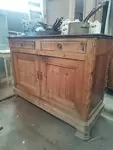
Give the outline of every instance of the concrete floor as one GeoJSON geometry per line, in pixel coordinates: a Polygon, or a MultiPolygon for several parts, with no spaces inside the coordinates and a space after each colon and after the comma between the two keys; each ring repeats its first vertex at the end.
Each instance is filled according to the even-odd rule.
{"type": "Polygon", "coordinates": [[[110,111],[113,112],[113,91],[110,91],[106,93],[105,92],[104,99],[105,108],[110,111]]]}
{"type": "Polygon", "coordinates": [[[21,98],[17,97],[13,97],[4,101],[0,102],[0,123],[4,128],[0,132],[0,150],[113,150],[113,122],[108,120],[101,116],[92,130],[92,138],[89,142],[85,142],[76,137],[75,138],[75,134],[76,130],[72,127],[60,120],[54,117],[42,110],[21,98]]]}
{"type": "Polygon", "coordinates": [[[5,99],[14,95],[13,89],[12,86],[7,86],[7,87],[0,89],[0,101],[1,101],[5,99]]]}
{"type": "Polygon", "coordinates": [[[8,85],[6,84],[8,83],[0,83],[0,101],[1,101],[14,95],[13,89],[13,85],[12,84],[8,85]]]}
{"type": "Polygon", "coordinates": [[[105,93],[104,98],[105,110],[102,115],[106,118],[112,121],[113,121],[113,91],[109,90],[107,91],[109,92],[105,93]]]}

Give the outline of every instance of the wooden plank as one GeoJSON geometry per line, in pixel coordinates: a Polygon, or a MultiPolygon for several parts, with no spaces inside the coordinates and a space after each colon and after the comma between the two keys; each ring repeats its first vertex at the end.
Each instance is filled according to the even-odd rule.
{"type": "Polygon", "coordinates": [[[17,48],[11,48],[12,53],[13,52],[17,52],[29,54],[36,54],[36,50],[31,49],[27,49],[17,48]]]}
{"type": "Polygon", "coordinates": [[[65,106],[66,105],[72,108],[75,108],[75,112],[76,110],[80,110],[78,111],[81,115],[81,98],[83,91],[82,87],[84,66],[84,62],[80,61],[71,60],[47,57],[42,57],[41,60],[41,70],[43,78],[41,81],[41,96],[45,99],[49,99],[47,100],[52,102],[56,101],[58,103],[60,103],[65,106]]]}
{"type": "Polygon", "coordinates": [[[109,66],[108,69],[108,75],[107,88],[112,89],[113,91],[113,55],[110,60],[109,66]]]}
{"type": "Polygon", "coordinates": [[[38,51],[37,54],[40,55],[45,56],[49,56],[61,58],[73,59],[80,60],[85,60],[86,55],[82,54],[73,53],[59,52],[53,51],[55,52],[51,51],[38,51]]]}
{"type": "Polygon", "coordinates": [[[106,54],[111,52],[112,50],[112,40],[110,39],[109,38],[106,42],[106,39],[99,39],[101,40],[97,40],[96,48],[97,47],[96,55],[104,55],[106,52],[106,54]],[[106,46],[107,43],[107,48],[106,46]]]}
{"type": "Polygon", "coordinates": [[[41,44],[41,50],[53,51],[57,51],[57,52],[61,51],[62,52],[77,53],[85,54],[86,52],[86,47],[87,43],[85,42],[75,42],[77,41],[72,42],[71,40],[71,42],[67,41],[69,42],[57,41],[42,41],[41,44]]]}
{"type": "Polygon", "coordinates": [[[111,40],[109,44],[109,40],[105,41],[107,40],[100,40],[100,44],[99,41],[99,39],[96,46],[96,52],[95,63],[95,67],[93,73],[94,71],[93,75],[92,88],[91,101],[90,110],[92,110],[92,111],[96,108],[99,103],[102,103],[104,96],[104,91],[107,78],[108,65],[109,63],[108,64],[109,59],[108,58],[111,47],[111,40]],[[101,47],[101,53],[98,53],[100,50],[101,47]],[[101,46],[102,44],[102,48],[101,46]],[[103,54],[102,52],[103,50],[103,54]]]}
{"type": "Polygon", "coordinates": [[[94,70],[95,64],[96,48],[96,42],[93,38],[93,40],[89,40],[87,44],[87,53],[88,53],[85,61],[84,72],[84,80],[83,85],[84,89],[83,98],[82,105],[81,107],[83,108],[82,112],[81,112],[84,119],[87,120],[88,118],[89,110],[90,112],[91,97],[92,81],[93,79],[92,75],[94,70]]]}
{"type": "Polygon", "coordinates": [[[38,64],[38,56],[36,61],[36,57],[37,56],[33,55],[18,53],[13,53],[14,61],[13,60],[14,65],[16,80],[15,86],[19,88],[25,90],[23,91],[30,92],[32,94],[39,95],[40,92],[39,87],[39,80],[37,80],[37,70],[39,69],[37,64],[38,64]]]}
{"type": "MultiPolygon", "coordinates": [[[[111,32],[113,36],[113,17],[111,17],[111,32]]],[[[113,0],[111,0],[111,16],[113,16],[113,0]]]]}
{"type": "Polygon", "coordinates": [[[9,46],[12,48],[10,49],[15,48],[28,49],[29,50],[30,49],[34,50],[32,49],[40,49],[40,40],[34,39],[30,38],[32,39],[13,39],[9,40],[9,46]],[[22,47],[21,45],[22,43],[22,47]]]}

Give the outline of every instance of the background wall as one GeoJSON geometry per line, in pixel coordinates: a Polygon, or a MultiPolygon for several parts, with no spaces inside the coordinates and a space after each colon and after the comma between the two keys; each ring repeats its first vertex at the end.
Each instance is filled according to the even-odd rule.
{"type": "Polygon", "coordinates": [[[56,18],[64,17],[64,19],[70,18],[69,17],[69,1],[71,0],[48,0],[46,3],[46,18],[47,24],[51,25],[55,22],[56,18]]]}
{"type": "MultiPolygon", "coordinates": [[[[96,5],[96,0],[84,0],[84,16],[83,14],[84,18],[88,15],[88,14],[96,5]]],[[[93,21],[94,21],[94,15],[93,18],[92,16],[90,20],[93,21]]]]}
{"type": "MultiPolygon", "coordinates": [[[[7,20],[7,16],[3,14],[0,14],[0,49],[3,50],[8,49],[8,38],[7,40],[8,35],[8,31],[7,20]]],[[[3,72],[4,70],[4,65],[3,60],[4,59],[0,58],[0,72],[3,72]]]]}
{"type": "MultiPolygon", "coordinates": [[[[16,31],[21,32],[23,31],[21,21],[24,16],[27,16],[25,15],[28,14],[23,12],[23,13],[12,11],[4,10],[0,10],[0,49],[3,50],[9,49],[8,41],[7,36],[8,38],[8,30],[16,31]]],[[[4,59],[0,58],[0,72],[4,72],[4,65],[3,60],[4,59]]]]}
{"type": "MultiPolygon", "coordinates": [[[[23,12],[19,12],[7,10],[0,10],[0,14],[5,14],[7,17],[8,30],[17,31],[18,32],[22,32],[23,31],[21,22],[24,17],[28,16],[28,13],[23,12]]],[[[0,24],[1,22],[1,17],[0,19],[0,24]]]]}
{"type": "Polygon", "coordinates": [[[75,6],[75,18],[78,19],[82,21],[83,19],[83,10],[84,4],[84,0],[76,0],[75,3],[76,1],[75,6]]]}

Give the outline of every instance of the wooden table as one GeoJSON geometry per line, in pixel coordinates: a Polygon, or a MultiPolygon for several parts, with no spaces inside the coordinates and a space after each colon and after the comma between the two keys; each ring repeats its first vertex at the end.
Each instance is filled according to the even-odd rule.
{"type": "Polygon", "coordinates": [[[10,81],[12,78],[12,77],[8,75],[8,67],[7,63],[9,60],[10,64],[10,75],[12,75],[12,73],[11,69],[12,71],[11,66],[11,61],[10,50],[0,50],[0,57],[3,58],[4,62],[5,71],[6,77],[0,80],[0,83],[8,81],[7,82],[8,86],[10,82],[10,81]]]}
{"type": "Polygon", "coordinates": [[[16,94],[22,97],[53,115],[57,117],[71,125],[77,129],[76,136],[77,136],[85,140],[89,139],[90,130],[94,123],[100,115],[100,114],[103,109],[104,87],[105,89],[106,76],[108,64],[108,57],[111,47],[112,37],[103,35],[68,35],[66,36],[48,36],[26,37],[15,37],[9,38],[9,40],[12,56],[13,63],[14,85],[14,90],[16,94]]]}

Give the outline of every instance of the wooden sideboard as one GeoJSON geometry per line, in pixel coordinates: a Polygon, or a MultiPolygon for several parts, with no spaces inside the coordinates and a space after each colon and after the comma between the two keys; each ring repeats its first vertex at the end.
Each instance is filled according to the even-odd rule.
{"type": "Polygon", "coordinates": [[[112,47],[112,52],[110,53],[109,62],[108,71],[107,84],[107,88],[112,90],[113,92],[113,45],[112,47]]]}
{"type": "Polygon", "coordinates": [[[49,36],[27,37],[15,37],[9,38],[9,42],[12,56],[13,66],[14,86],[14,90],[16,94],[24,98],[44,110],[66,122],[71,125],[77,129],[76,136],[77,136],[85,140],[89,139],[89,135],[91,127],[99,116],[103,108],[103,101],[105,84],[106,80],[106,76],[108,64],[108,56],[111,49],[111,37],[107,36],[99,35],[77,35],[73,36],[49,36]]]}

